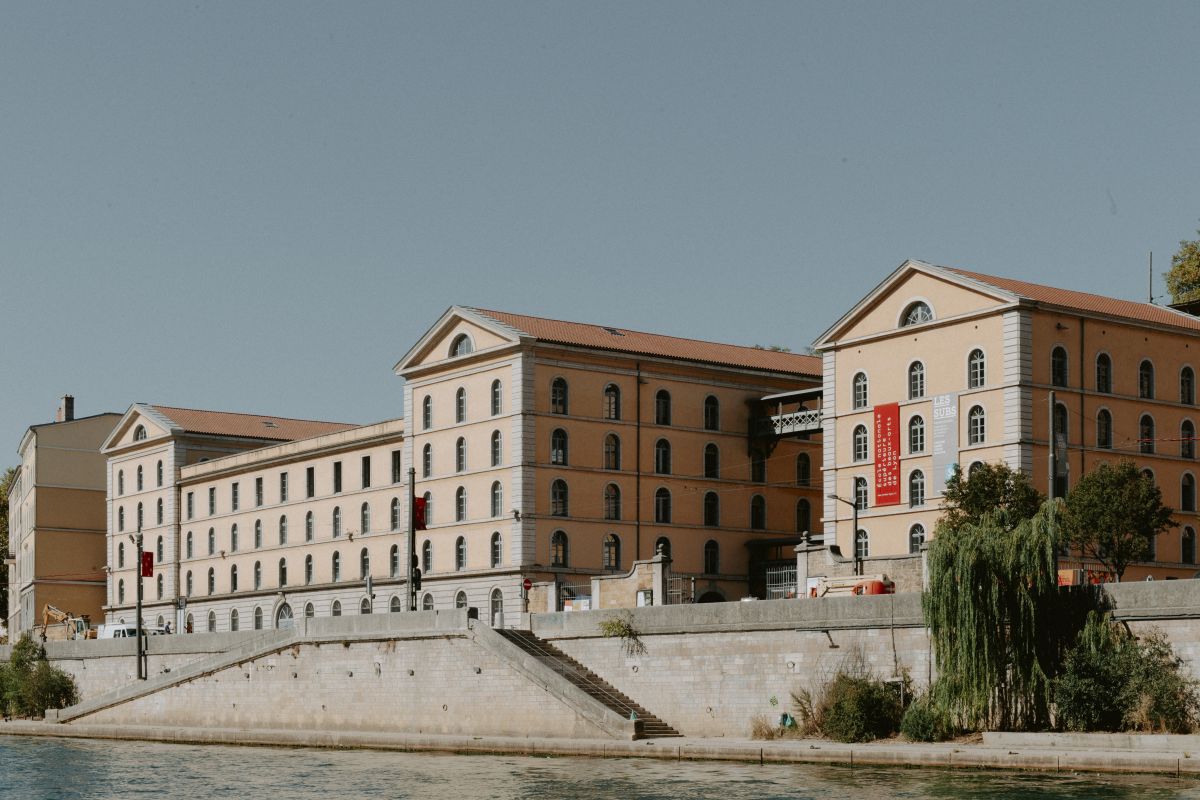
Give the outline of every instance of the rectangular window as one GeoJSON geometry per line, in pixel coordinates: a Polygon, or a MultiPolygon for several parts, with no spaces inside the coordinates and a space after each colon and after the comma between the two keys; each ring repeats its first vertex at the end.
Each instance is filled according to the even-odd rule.
{"type": "Polygon", "coordinates": [[[210,517],[216,513],[216,487],[210,487],[208,491],[208,504],[210,517]]]}
{"type": "Polygon", "coordinates": [[[369,456],[362,456],[361,461],[362,484],[362,488],[366,489],[371,486],[371,457],[369,456]]]}
{"type": "Polygon", "coordinates": [[[315,496],[315,467],[308,467],[306,471],[306,495],[309,499],[315,496]]]}
{"type": "Polygon", "coordinates": [[[194,492],[188,492],[186,499],[187,518],[192,519],[194,515],[194,492]]]}
{"type": "Polygon", "coordinates": [[[263,477],[259,477],[255,479],[255,498],[256,506],[262,506],[264,501],[263,492],[263,477]]]}
{"type": "Polygon", "coordinates": [[[288,501],[288,473],[285,472],[280,474],[280,502],[282,503],[288,501]]]}
{"type": "Polygon", "coordinates": [[[398,450],[391,452],[392,474],[392,483],[399,483],[403,480],[402,459],[402,452],[398,450]]]}
{"type": "Polygon", "coordinates": [[[239,484],[235,481],[231,486],[231,509],[236,512],[239,508],[239,484]]]}
{"type": "Polygon", "coordinates": [[[340,493],[342,490],[342,462],[333,462],[333,493],[340,493]]]}

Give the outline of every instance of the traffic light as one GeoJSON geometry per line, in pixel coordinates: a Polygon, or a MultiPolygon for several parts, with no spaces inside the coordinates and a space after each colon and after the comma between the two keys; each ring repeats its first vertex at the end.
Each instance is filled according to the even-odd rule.
{"type": "Polygon", "coordinates": [[[421,573],[420,569],[413,569],[413,590],[417,591],[421,589],[421,573]]]}

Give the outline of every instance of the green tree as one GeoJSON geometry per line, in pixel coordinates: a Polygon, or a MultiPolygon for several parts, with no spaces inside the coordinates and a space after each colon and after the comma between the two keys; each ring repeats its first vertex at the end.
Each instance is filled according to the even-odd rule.
{"type": "Polygon", "coordinates": [[[1066,499],[1061,521],[1064,541],[1087,557],[1097,560],[1120,580],[1131,563],[1144,560],[1150,556],[1154,537],[1178,523],[1171,518],[1172,509],[1163,505],[1161,492],[1150,477],[1141,473],[1133,461],[1123,460],[1115,466],[1104,461],[1082,477],[1066,499]]]}
{"type": "Polygon", "coordinates": [[[1163,275],[1174,304],[1178,304],[1200,300],[1200,240],[1181,240],[1179,249],[1172,258],[1172,268],[1163,275]]]}
{"type": "Polygon", "coordinates": [[[1030,483],[1027,476],[1003,463],[985,463],[977,466],[966,474],[956,465],[943,494],[943,524],[951,528],[958,528],[969,522],[979,524],[986,514],[996,514],[1002,527],[1013,527],[1018,521],[1032,518],[1038,511],[1045,499],[1030,483]]]}
{"type": "Polygon", "coordinates": [[[8,619],[8,569],[3,560],[9,549],[8,510],[8,498],[9,492],[18,471],[16,467],[9,467],[0,478],[0,619],[8,619]]]}

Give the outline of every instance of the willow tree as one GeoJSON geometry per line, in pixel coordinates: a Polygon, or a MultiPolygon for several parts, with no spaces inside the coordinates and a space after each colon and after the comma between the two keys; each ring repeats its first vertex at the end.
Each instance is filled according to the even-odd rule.
{"type": "Polygon", "coordinates": [[[933,640],[938,677],[932,691],[934,700],[964,729],[1036,729],[1049,725],[1052,684],[1062,652],[1054,599],[1058,596],[1055,556],[1057,541],[1052,517],[1057,507],[1046,502],[1032,519],[1014,519],[1003,512],[939,525],[928,552],[929,587],[923,598],[925,618],[933,640]]]}

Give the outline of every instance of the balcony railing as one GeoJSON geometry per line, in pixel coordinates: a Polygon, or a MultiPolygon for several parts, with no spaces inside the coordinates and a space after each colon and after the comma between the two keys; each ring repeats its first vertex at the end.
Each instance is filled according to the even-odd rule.
{"type": "Polygon", "coordinates": [[[823,414],[821,409],[802,409],[794,412],[770,416],[759,421],[759,434],[767,436],[781,436],[806,433],[817,433],[822,431],[823,414]]]}

